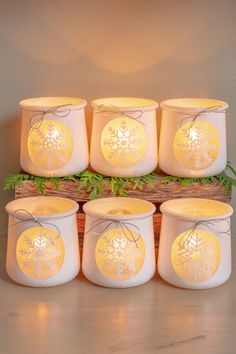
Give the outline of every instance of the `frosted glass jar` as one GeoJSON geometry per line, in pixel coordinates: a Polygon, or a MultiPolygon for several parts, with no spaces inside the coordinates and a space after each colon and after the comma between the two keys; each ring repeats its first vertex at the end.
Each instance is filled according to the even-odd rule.
{"type": "Polygon", "coordinates": [[[90,155],[90,163],[94,170],[104,175],[121,177],[146,175],[153,171],[157,166],[158,157],[157,142],[156,119],[156,109],[159,104],[151,99],[123,97],[107,98],[97,99],[92,102],[92,107],[94,108],[90,155]]]}
{"type": "Polygon", "coordinates": [[[162,114],[159,155],[159,163],[160,167],[165,173],[176,176],[189,178],[194,177],[201,177],[212,176],[222,172],[225,169],[227,161],[226,142],[226,133],[225,112],[228,107],[227,103],[222,101],[216,100],[197,98],[186,98],[182,99],[172,99],[161,102],[162,114]]]}
{"type": "Polygon", "coordinates": [[[152,203],[142,200],[134,198],[122,198],[116,197],[93,200],[83,206],[86,217],[82,267],[84,275],[92,282],[102,286],[117,288],[125,288],[140,285],[146,282],[152,278],[156,269],[155,262],[154,235],[153,226],[153,214],[155,211],[155,207],[152,203]]]}
{"type": "Polygon", "coordinates": [[[58,285],[68,282],[77,276],[80,266],[76,214],[78,207],[77,203],[69,199],[58,197],[40,196],[17,199],[7,204],[6,209],[9,215],[7,252],[6,269],[9,276],[16,282],[27,286],[38,287],[46,287],[58,285]]]}
{"type": "Polygon", "coordinates": [[[34,175],[49,177],[58,176],[56,177],[71,175],[83,171],[89,165],[89,157],[87,137],[84,108],[87,104],[86,101],[80,98],[60,97],[42,97],[38,98],[27,99],[20,102],[22,110],[21,150],[20,155],[20,163],[23,170],[34,175]]]}
{"type": "Polygon", "coordinates": [[[158,260],[158,270],[161,277],[171,284],[179,287],[191,289],[205,289],[215,287],[220,285],[227,281],[231,273],[231,250],[230,217],[233,212],[232,207],[225,203],[208,199],[192,198],[184,198],[182,199],[174,199],[163,203],[160,208],[162,213],[162,217],[160,241],[158,260]]]}

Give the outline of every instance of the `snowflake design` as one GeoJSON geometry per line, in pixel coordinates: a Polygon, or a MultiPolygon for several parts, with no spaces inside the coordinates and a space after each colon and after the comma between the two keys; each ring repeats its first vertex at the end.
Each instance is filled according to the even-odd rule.
{"type": "Polygon", "coordinates": [[[102,146],[106,152],[105,153],[105,158],[111,163],[117,165],[123,166],[127,166],[132,165],[136,163],[144,156],[146,145],[145,135],[145,131],[140,122],[134,121],[131,119],[122,119],[118,118],[108,123],[108,126],[105,127],[106,135],[102,139],[102,146]]]}
{"type": "Polygon", "coordinates": [[[28,141],[29,153],[32,160],[38,165],[42,168],[47,169],[53,169],[58,168],[63,166],[67,163],[71,156],[72,150],[72,140],[70,132],[66,126],[61,123],[48,120],[43,122],[39,127],[33,128],[30,133],[28,141]]]}
{"type": "Polygon", "coordinates": [[[198,230],[193,233],[190,231],[185,232],[177,237],[173,245],[172,250],[172,263],[175,270],[178,275],[183,279],[196,282],[197,281],[204,281],[210,278],[216,271],[218,267],[220,259],[220,247],[218,239],[210,233],[202,230],[198,230]]]}
{"type": "Polygon", "coordinates": [[[23,272],[35,279],[44,279],[48,278],[58,272],[59,268],[60,269],[64,259],[64,245],[61,247],[60,241],[58,245],[57,239],[53,238],[55,231],[48,228],[42,228],[36,227],[33,233],[30,235],[27,229],[27,233],[21,235],[19,239],[19,243],[17,249],[17,254],[18,262],[23,272]]]}
{"type": "Polygon", "coordinates": [[[205,121],[196,121],[192,127],[187,123],[180,128],[176,135],[175,152],[177,159],[187,167],[192,168],[196,170],[200,170],[208,167],[213,164],[217,156],[219,147],[218,136],[216,128],[211,125],[205,121]]]}
{"type": "Polygon", "coordinates": [[[136,242],[129,241],[125,236],[121,229],[112,229],[102,235],[98,242],[96,249],[96,258],[99,268],[103,274],[111,278],[120,280],[130,278],[137,274],[140,270],[143,264],[144,258],[144,244],[142,239],[138,241],[138,248],[135,243],[136,242]]]}

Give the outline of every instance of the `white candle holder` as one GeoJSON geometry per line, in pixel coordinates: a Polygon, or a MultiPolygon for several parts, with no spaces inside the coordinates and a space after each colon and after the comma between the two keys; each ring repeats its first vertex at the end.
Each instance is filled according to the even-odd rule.
{"type": "Polygon", "coordinates": [[[38,197],[33,197],[17,199],[7,204],[6,209],[9,215],[7,254],[6,268],[9,276],[16,282],[27,286],[38,287],[46,287],[58,285],[68,282],[78,275],[80,266],[79,259],[80,261],[78,242],[76,215],[78,208],[78,204],[70,199],[56,197],[40,196],[38,197]]]}
{"type": "Polygon", "coordinates": [[[158,270],[162,278],[171,284],[179,287],[191,289],[205,289],[215,287],[220,285],[227,281],[231,273],[231,247],[230,220],[233,210],[231,206],[222,202],[212,200],[196,198],[184,198],[166,201],[161,205],[162,219],[159,251],[158,258],[158,270]]]}
{"type": "Polygon", "coordinates": [[[158,103],[152,100],[140,98],[118,97],[93,100],[92,105],[94,109],[90,156],[90,163],[94,170],[104,175],[121,177],[146,175],[156,169],[158,156],[157,151],[156,111],[158,103]]]}
{"type": "Polygon", "coordinates": [[[125,288],[140,285],[151,279],[155,271],[155,253],[154,242],[153,219],[152,215],[155,211],[155,207],[152,203],[142,200],[134,198],[118,198],[107,198],[94,200],[85,204],[83,208],[86,214],[86,218],[84,242],[82,267],[84,275],[92,282],[103,286],[115,288],[125,288]]]}
{"type": "Polygon", "coordinates": [[[196,98],[186,98],[182,99],[172,99],[161,102],[162,112],[162,116],[160,140],[159,155],[159,163],[161,170],[168,174],[181,177],[201,177],[212,176],[222,172],[225,169],[227,161],[226,142],[225,112],[228,107],[227,103],[222,101],[216,100],[196,98]]]}
{"type": "Polygon", "coordinates": [[[89,165],[89,158],[87,137],[84,108],[87,104],[85,100],[79,98],[61,97],[42,97],[38,98],[27,99],[20,102],[22,110],[22,121],[21,144],[20,163],[23,170],[34,175],[49,177],[57,176],[58,177],[70,175],[83,171],[89,165]]]}

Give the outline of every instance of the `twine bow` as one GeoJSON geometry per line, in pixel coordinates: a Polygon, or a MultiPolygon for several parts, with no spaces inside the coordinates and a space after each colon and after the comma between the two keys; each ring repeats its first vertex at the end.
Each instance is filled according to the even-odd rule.
{"type": "Polygon", "coordinates": [[[106,113],[115,114],[117,113],[128,118],[139,121],[140,123],[144,125],[145,124],[141,121],[140,120],[143,114],[143,111],[139,109],[135,110],[130,110],[128,111],[122,110],[118,107],[112,104],[102,104],[97,107],[98,112],[95,113],[97,114],[106,113]],[[130,113],[132,114],[129,114],[130,113]],[[137,116],[134,116],[135,115],[137,116]]]}
{"type": "Polygon", "coordinates": [[[138,248],[138,244],[137,243],[141,237],[139,228],[134,224],[126,221],[122,221],[113,219],[98,219],[91,223],[91,228],[84,233],[87,234],[91,232],[95,235],[99,235],[104,232],[108,229],[114,224],[118,224],[121,229],[124,236],[129,242],[134,242],[137,248],[138,248]],[[138,237],[136,237],[130,228],[131,227],[136,229],[138,233],[138,237]],[[100,230],[96,233],[96,228],[100,226],[104,224],[104,227],[102,231],[100,230]],[[129,235],[131,236],[129,238],[128,234],[129,235]]]}
{"type": "Polygon", "coordinates": [[[190,130],[192,129],[196,122],[199,117],[203,114],[208,113],[213,113],[211,112],[217,113],[221,113],[226,111],[224,110],[220,110],[218,109],[222,107],[221,105],[214,105],[216,106],[211,106],[203,109],[195,114],[188,114],[189,116],[181,120],[180,125],[181,126],[190,120],[191,121],[190,124],[189,131],[188,135],[190,135],[190,130]]]}
{"type": "MultiPolygon", "coordinates": [[[[231,229],[230,225],[229,218],[225,218],[227,219],[216,219],[206,220],[194,222],[194,226],[193,227],[190,231],[187,237],[182,243],[181,240],[185,238],[185,236],[182,237],[180,241],[180,246],[184,246],[189,243],[196,230],[197,230],[200,225],[204,225],[205,226],[212,231],[217,233],[224,234],[228,236],[231,236],[231,229]],[[218,226],[217,227],[217,223],[221,222],[224,221],[227,223],[228,227],[228,229],[226,230],[224,230],[218,226]]],[[[185,221],[187,220],[183,220],[181,221],[185,221]]]]}
{"type": "Polygon", "coordinates": [[[49,108],[49,109],[41,111],[37,111],[37,113],[32,116],[30,120],[30,124],[31,128],[29,135],[31,134],[34,129],[38,130],[41,126],[45,118],[48,114],[51,114],[56,117],[63,118],[64,118],[70,114],[70,108],[66,108],[68,109],[64,112],[66,113],[60,112],[60,109],[71,105],[72,104],[63,104],[65,105],[61,105],[49,108]],[[35,123],[34,122],[35,119],[37,119],[35,123]],[[59,113],[58,111],[59,109],[59,113]]]}
{"type": "MultiPolygon", "coordinates": [[[[56,225],[45,220],[45,219],[34,216],[33,214],[28,211],[24,209],[18,209],[14,211],[13,216],[14,220],[18,220],[16,219],[20,220],[11,225],[14,226],[21,223],[28,222],[33,222],[39,225],[41,226],[39,227],[45,228],[46,226],[50,226],[54,228],[57,232],[57,236],[56,239],[60,237],[60,230],[57,225],[56,225]],[[20,216],[22,215],[22,214],[23,212],[27,217],[20,216]]],[[[48,239],[50,239],[50,240],[55,247],[55,243],[52,236],[45,231],[45,234],[48,239]]]]}

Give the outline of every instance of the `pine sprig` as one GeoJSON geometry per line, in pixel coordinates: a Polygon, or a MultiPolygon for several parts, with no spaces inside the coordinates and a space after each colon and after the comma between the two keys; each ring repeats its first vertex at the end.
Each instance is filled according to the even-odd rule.
{"type": "Polygon", "coordinates": [[[76,188],[77,190],[81,190],[82,188],[86,188],[87,192],[89,192],[89,198],[91,199],[95,199],[102,196],[102,195],[104,188],[104,176],[90,171],[83,171],[77,178],[77,184],[76,188]]]}
{"type": "MultiPolygon", "coordinates": [[[[66,181],[75,182],[76,186],[75,185],[76,190],[80,190],[84,188],[89,194],[89,199],[95,199],[101,197],[103,194],[105,187],[109,187],[113,196],[117,195],[122,197],[127,196],[130,189],[135,190],[143,190],[147,184],[150,186],[155,184],[157,175],[156,170],[146,176],[136,177],[107,177],[98,173],[86,170],[82,172],[71,176],[61,177],[50,177],[50,178],[35,176],[29,174],[23,173],[10,174],[5,180],[4,185],[4,190],[8,190],[13,189],[23,181],[31,181],[35,183],[38,191],[42,196],[45,192],[47,183],[52,183],[56,190],[60,190],[61,182],[66,181]]],[[[194,183],[208,184],[217,182],[223,185],[225,194],[226,194],[230,191],[231,187],[236,187],[236,170],[228,160],[226,170],[222,173],[211,177],[197,178],[185,178],[174,176],[165,176],[160,180],[164,183],[178,182],[183,186],[187,186],[194,183]],[[227,174],[229,172],[231,176],[227,174]]]]}
{"type": "Polygon", "coordinates": [[[230,190],[232,187],[236,187],[236,179],[233,178],[226,173],[229,172],[235,177],[236,177],[236,171],[231,162],[227,160],[227,163],[225,171],[221,173],[214,176],[199,178],[185,178],[173,176],[166,176],[162,178],[162,182],[167,183],[175,182],[179,182],[182,186],[186,186],[193,183],[208,184],[213,183],[217,181],[218,182],[224,186],[224,193],[227,194],[230,190]]]}
{"type": "Polygon", "coordinates": [[[111,177],[110,184],[111,191],[113,196],[118,195],[121,197],[123,197],[127,196],[128,192],[128,190],[126,188],[127,182],[127,178],[115,177],[111,177]]]}
{"type": "Polygon", "coordinates": [[[32,176],[28,174],[22,173],[17,173],[15,174],[9,174],[7,178],[6,178],[4,182],[4,186],[3,190],[5,191],[8,190],[13,189],[23,181],[32,180],[32,176]]]}
{"type": "Polygon", "coordinates": [[[50,177],[52,178],[47,179],[47,183],[48,182],[52,183],[55,189],[55,190],[59,191],[60,187],[60,185],[61,181],[54,177],[50,177]]]}
{"type": "Polygon", "coordinates": [[[196,178],[187,178],[172,176],[166,176],[162,178],[162,182],[166,183],[177,182],[184,186],[186,186],[190,184],[197,183],[205,184],[209,184],[215,181],[216,176],[212,177],[196,178]]]}
{"type": "Polygon", "coordinates": [[[46,177],[31,176],[34,178],[31,179],[36,185],[38,191],[40,195],[44,195],[45,193],[46,188],[46,184],[48,180],[46,177]]]}

